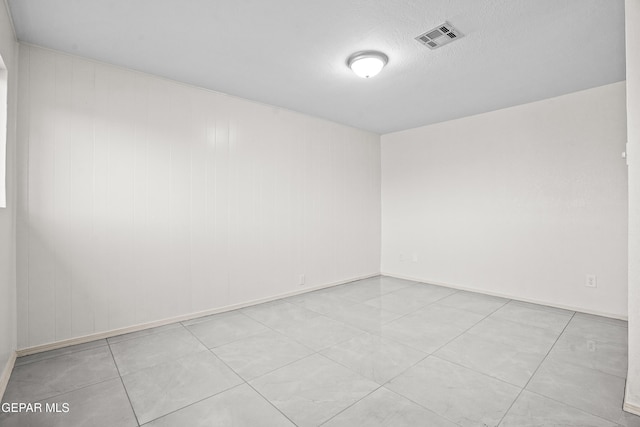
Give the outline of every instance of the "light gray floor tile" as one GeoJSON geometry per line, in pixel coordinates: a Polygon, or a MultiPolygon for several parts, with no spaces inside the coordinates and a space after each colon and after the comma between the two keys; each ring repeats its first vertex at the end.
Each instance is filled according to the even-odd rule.
{"type": "Polygon", "coordinates": [[[523,351],[529,352],[546,354],[554,344],[560,334],[551,329],[545,329],[538,327],[520,323],[488,317],[472,327],[468,332],[472,334],[494,342],[514,346],[523,351]]]}
{"type": "Polygon", "coordinates": [[[316,426],[327,420],[379,387],[377,384],[326,358],[316,354],[284,367],[251,381],[252,385],[264,396],[300,427],[316,426]]]}
{"type": "Polygon", "coordinates": [[[622,378],[579,366],[549,360],[545,360],[528,385],[527,389],[564,403],[589,413],[606,419],[613,422],[619,422],[622,416],[622,404],[625,382],[622,378]]]}
{"type": "Polygon", "coordinates": [[[433,354],[438,357],[472,369],[515,385],[520,387],[524,387],[545,357],[545,353],[529,351],[504,343],[488,340],[466,332],[433,354]]]}
{"type": "Polygon", "coordinates": [[[413,286],[422,285],[422,283],[414,281],[386,276],[377,276],[377,277],[361,280],[372,283],[379,287],[380,291],[383,293],[393,292],[403,288],[413,286]]]}
{"type": "Polygon", "coordinates": [[[563,310],[515,301],[511,301],[491,315],[491,318],[506,320],[538,327],[551,330],[556,333],[560,333],[568,323],[573,313],[563,310]]]}
{"type": "Polygon", "coordinates": [[[382,385],[424,358],[426,354],[400,343],[369,334],[365,334],[353,338],[322,351],[322,354],[362,375],[382,385]]]}
{"type": "Polygon", "coordinates": [[[13,370],[9,383],[5,392],[3,400],[7,402],[33,402],[71,391],[93,384],[118,377],[118,372],[108,347],[102,346],[97,348],[76,352],[19,366],[13,370]]]}
{"type": "Polygon", "coordinates": [[[419,302],[423,305],[427,305],[440,300],[459,291],[456,290],[435,285],[422,284],[404,288],[394,292],[397,295],[406,299],[412,299],[419,302]]]}
{"type": "Polygon", "coordinates": [[[392,292],[405,288],[413,286],[424,285],[419,283],[406,280],[382,276],[378,276],[372,278],[360,280],[343,285],[333,287],[324,289],[318,292],[328,295],[331,295],[351,300],[355,302],[362,302],[392,292]]]}
{"type": "Polygon", "coordinates": [[[421,309],[414,313],[384,325],[381,328],[380,335],[408,345],[426,353],[431,353],[463,333],[467,329],[482,319],[482,315],[435,304],[421,309]]]}
{"type": "Polygon", "coordinates": [[[246,380],[257,377],[312,354],[312,350],[285,336],[273,331],[267,331],[216,348],[212,350],[216,355],[246,380]]]}
{"type": "Polygon", "coordinates": [[[25,364],[47,359],[80,351],[101,347],[107,345],[107,341],[103,339],[100,340],[92,341],[91,342],[74,345],[61,348],[44,352],[34,354],[17,358],[14,366],[20,366],[25,364]]]}
{"type": "Polygon", "coordinates": [[[411,317],[422,323],[437,326],[451,325],[466,329],[467,329],[474,325],[484,318],[486,316],[468,311],[442,305],[438,303],[436,303],[418,310],[411,315],[411,317]]]}
{"type": "Polygon", "coordinates": [[[347,309],[356,304],[355,302],[334,296],[325,294],[320,292],[310,292],[312,293],[303,294],[288,298],[285,300],[321,314],[327,314],[339,309],[347,309]]]}
{"type": "Polygon", "coordinates": [[[464,291],[460,291],[446,297],[439,301],[440,304],[484,315],[487,315],[495,311],[510,301],[508,299],[471,292],[464,291]]]}
{"type": "Polygon", "coordinates": [[[257,426],[264,427],[296,427],[288,419],[248,385],[243,384],[172,413],[145,425],[149,427],[174,427],[178,426],[201,427],[253,427],[257,426]]]}
{"type": "Polygon", "coordinates": [[[414,427],[418,426],[441,427],[457,427],[455,424],[420,406],[397,394],[382,387],[325,423],[322,427],[353,427],[357,426],[370,427],[414,427]]]}
{"type": "Polygon", "coordinates": [[[580,312],[576,312],[574,318],[575,319],[580,319],[591,320],[609,324],[626,328],[628,327],[628,322],[623,320],[610,318],[602,316],[594,315],[580,312]]]}
{"type": "Polygon", "coordinates": [[[216,347],[244,338],[269,330],[262,324],[239,312],[225,313],[225,316],[213,316],[210,320],[185,326],[205,345],[210,348],[216,347]]]}
{"type": "Polygon", "coordinates": [[[320,315],[319,313],[309,310],[295,304],[279,300],[273,302],[246,308],[241,311],[248,316],[257,321],[269,327],[276,329],[284,327],[292,323],[296,323],[311,319],[320,315]]]}
{"type": "Polygon", "coordinates": [[[621,418],[618,420],[618,424],[624,427],[640,427],[640,416],[639,416],[626,412],[623,411],[621,418]]]}
{"type": "Polygon", "coordinates": [[[464,332],[464,328],[449,324],[439,326],[426,324],[414,325],[415,320],[410,317],[405,317],[386,325],[382,326],[380,334],[381,336],[410,346],[425,353],[432,353],[464,332]]]}
{"type": "Polygon", "coordinates": [[[376,308],[403,315],[416,311],[418,309],[423,307],[429,303],[422,300],[413,298],[409,295],[396,292],[393,292],[365,301],[364,304],[369,305],[376,308]]]}
{"type": "Polygon", "coordinates": [[[496,425],[524,384],[528,385],[503,419],[502,426],[609,426],[640,427],[640,418],[621,411],[627,361],[627,322],[523,302],[513,301],[389,277],[379,276],[246,308],[19,358],[3,401],[71,403],[72,414],[34,414],[28,417],[0,413],[0,426],[87,425],[136,426],[130,397],[141,422],[151,425],[233,425],[316,426],[326,421],[329,426],[411,426],[496,425]],[[258,391],[246,384],[221,358],[240,372],[258,391]],[[120,364],[124,372],[135,371],[119,379],[117,369],[120,364]]]}
{"type": "Polygon", "coordinates": [[[287,325],[281,328],[277,328],[278,331],[303,344],[308,347],[318,351],[366,332],[347,325],[334,319],[321,315],[320,316],[304,321],[287,325]]]}
{"type": "Polygon", "coordinates": [[[145,423],[242,383],[242,380],[209,351],[205,351],[148,368],[122,377],[125,386],[138,419],[141,424],[145,423]]]}
{"type": "Polygon", "coordinates": [[[596,320],[592,318],[580,317],[574,317],[565,329],[564,334],[584,337],[586,339],[614,344],[627,345],[628,335],[628,329],[624,326],[617,324],[596,320]]]}
{"type": "Polygon", "coordinates": [[[501,423],[499,427],[540,427],[551,426],[574,427],[615,427],[618,425],[611,422],[579,410],[558,402],[525,390],[518,398],[501,423]]]}
{"type": "Polygon", "coordinates": [[[559,339],[549,354],[548,359],[560,362],[579,365],[623,378],[626,378],[628,361],[627,354],[627,345],[609,339],[605,336],[600,339],[592,337],[573,334],[564,333],[559,339]]]}
{"type": "Polygon", "coordinates": [[[231,310],[233,311],[228,311],[220,313],[203,316],[181,322],[181,324],[185,327],[211,321],[212,320],[220,320],[228,318],[234,318],[241,313],[237,310],[231,310]]]}
{"type": "Polygon", "coordinates": [[[344,299],[357,303],[360,303],[388,292],[383,290],[375,283],[364,281],[360,281],[349,284],[337,286],[321,290],[320,293],[326,295],[344,299]]]}
{"type": "Polygon", "coordinates": [[[118,342],[110,345],[115,360],[121,375],[125,375],[143,369],[165,362],[179,358],[189,354],[200,352],[207,349],[191,334],[192,333],[181,327],[178,329],[172,329],[166,332],[144,335],[140,337],[118,342]]]}
{"type": "Polygon", "coordinates": [[[172,324],[146,329],[130,333],[115,336],[107,339],[110,344],[113,344],[131,339],[138,338],[153,334],[165,332],[177,329],[181,329],[184,327],[179,323],[172,323],[172,324]]]}
{"type": "Polygon", "coordinates": [[[462,426],[497,426],[504,415],[518,395],[521,389],[512,385],[440,359],[430,356],[387,384],[386,387],[402,395],[432,411],[462,426]]]}
{"type": "Polygon", "coordinates": [[[363,304],[356,304],[346,308],[340,307],[336,307],[328,312],[327,316],[367,332],[380,333],[383,325],[401,317],[401,315],[383,310],[363,304]]]}
{"type": "Polygon", "coordinates": [[[105,427],[134,427],[138,425],[120,378],[116,378],[52,398],[41,402],[43,413],[15,414],[3,419],[0,414],[0,425],[7,427],[19,426],[26,427],[65,427],[70,426],[105,427]],[[52,406],[56,405],[60,411],[64,408],[63,404],[68,404],[68,412],[51,412],[47,412],[47,404],[52,406]]]}
{"type": "Polygon", "coordinates": [[[577,312],[569,310],[545,305],[527,302],[515,300],[510,300],[509,304],[528,308],[543,311],[559,314],[567,316],[572,316],[577,312]]]}

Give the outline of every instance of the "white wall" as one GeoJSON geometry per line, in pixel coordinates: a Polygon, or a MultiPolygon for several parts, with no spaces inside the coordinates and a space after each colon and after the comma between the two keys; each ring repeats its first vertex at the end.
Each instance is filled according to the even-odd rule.
{"type": "Polygon", "coordinates": [[[35,47],[21,45],[19,141],[24,150],[19,156],[21,171],[20,206],[18,286],[19,348],[23,348],[300,290],[299,275],[305,274],[307,288],[379,273],[380,250],[380,139],[377,135],[281,109],[263,105],[35,47]]]}
{"type": "Polygon", "coordinates": [[[529,104],[382,136],[382,272],[522,299],[620,317],[627,315],[627,170],[621,155],[626,140],[625,107],[625,82],[609,85],[529,104]],[[597,289],[584,287],[586,273],[597,275],[597,289]]]}
{"type": "Polygon", "coordinates": [[[628,306],[629,316],[629,367],[627,381],[627,392],[625,398],[625,409],[640,415],[640,0],[626,0],[625,5],[627,100],[628,133],[629,193],[629,256],[628,269],[629,302],[628,306]]]}
{"type": "Polygon", "coordinates": [[[15,139],[17,72],[17,58],[18,46],[15,40],[9,15],[4,2],[0,2],[0,54],[7,70],[8,82],[8,89],[6,149],[6,208],[0,208],[0,398],[4,390],[1,377],[16,348],[16,301],[15,278],[15,214],[16,210],[15,195],[15,139]]]}

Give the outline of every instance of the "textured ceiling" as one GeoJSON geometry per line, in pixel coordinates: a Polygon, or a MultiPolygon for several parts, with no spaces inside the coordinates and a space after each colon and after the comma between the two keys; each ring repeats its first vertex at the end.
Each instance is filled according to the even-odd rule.
{"type": "Polygon", "coordinates": [[[379,133],[386,133],[507,107],[624,80],[624,0],[197,0],[8,0],[19,40],[173,79],[222,92],[294,110],[379,133]],[[389,56],[389,64],[377,77],[367,80],[358,78],[345,66],[348,55],[360,50],[380,50],[389,56]],[[415,41],[414,37],[447,20],[466,36],[433,52],[415,41]]]}

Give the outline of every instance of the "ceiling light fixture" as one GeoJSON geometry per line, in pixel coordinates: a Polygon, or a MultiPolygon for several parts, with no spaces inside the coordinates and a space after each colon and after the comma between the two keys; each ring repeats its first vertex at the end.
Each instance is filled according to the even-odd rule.
{"type": "Polygon", "coordinates": [[[388,62],[388,56],[382,53],[375,51],[366,51],[364,52],[358,52],[350,56],[347,62],[348,65],[355,74],[363,78],[369,78],[377,75],[388,62]]]}

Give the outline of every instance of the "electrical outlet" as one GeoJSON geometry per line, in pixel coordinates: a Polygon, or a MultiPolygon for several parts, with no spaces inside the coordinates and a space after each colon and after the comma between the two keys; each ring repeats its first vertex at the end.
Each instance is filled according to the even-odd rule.
{"type": "Polygon", "coordinates": [[[413,253],[412,256],[412,262],[417,263],[418,261],[418,255],[417,253],[413,253]]]}
{"type": "Polygon", "coordinates": [[[299,276],[299,284],[300,286],[304,286],[305,284],[306,279],[304,274],[303,274],[299,276]]]}
{"type": "Polygon", "coordinates": [[[596,288],[597,286],[597,279],[596,275],[586,275],[585,286],[587,287],[596,288]]]}
{"type": "Polygon", "coordinates": [[[401,253],[399,256],[399,258],[400,262],[404,262],[406,261],[406,257],[405,254],[401,253]]]}
{"type": "Polygon", "coordinates": [[[588,340],[587,343],[587,348],[589,352],[596,352],[597,348],[596,342],[591,340],[588,340]]]}

